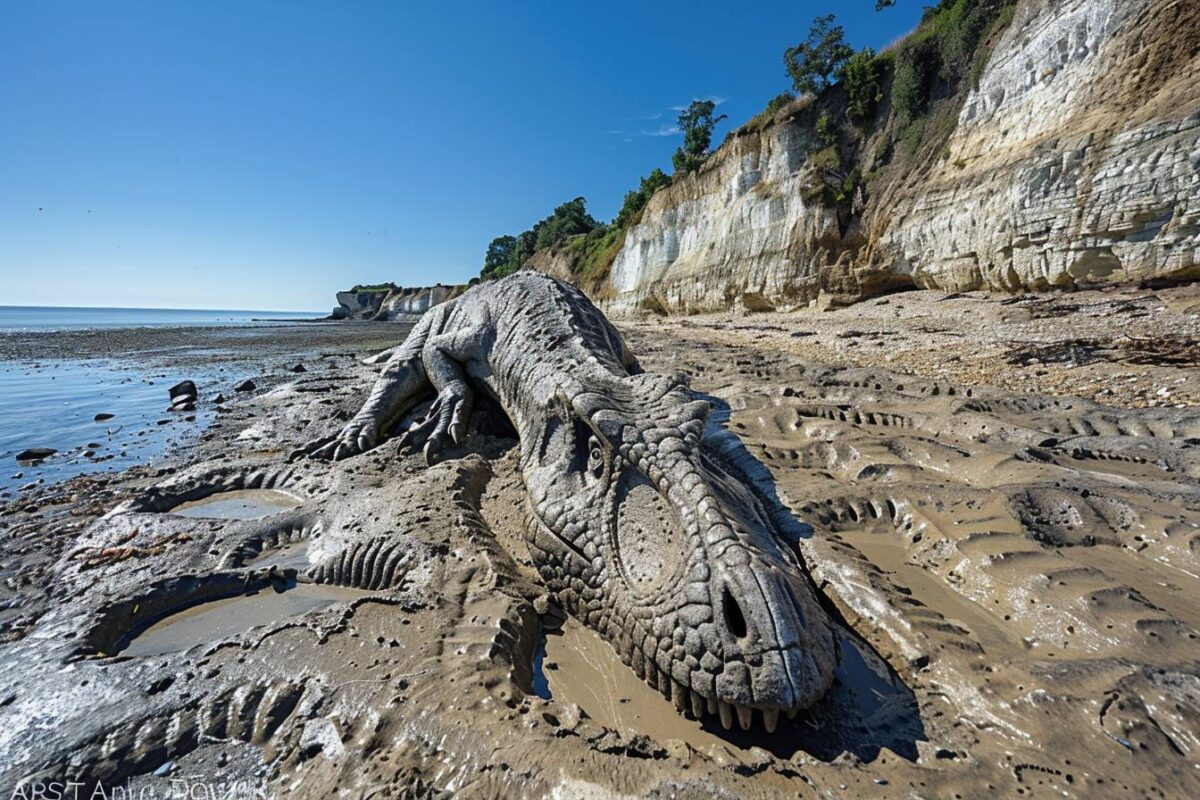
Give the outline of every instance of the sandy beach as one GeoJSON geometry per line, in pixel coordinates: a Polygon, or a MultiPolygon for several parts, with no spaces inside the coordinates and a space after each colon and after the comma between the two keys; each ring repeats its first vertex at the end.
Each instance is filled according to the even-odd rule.
{"type": "MultiPolygon", "coordinates": [[[[827,699],[774,733],[730,731],[682,717],[593,633],[557,610],[534,572],[523,529],[526,500],[512,438],[478,434],[433,466],[390,443],[337,463],[287,460],[293,448],[336,430],[357,409],[376,372],[358,359],[396,341],[387,325],[316,326],[251,336],[263,372],[256,391],[232,400],[203,432],[159,466],[29,488],[0,506],[3,549],[2,729],[19,730],[40,719],[36,742],[3,738],[3,783],[39,764],[48,776],[86,768],[89,776],[166,789],[172,779],[218,781],[283,794],[300,779],[310,796],[337,789],[415,796],[922,796],[1195,796],[1200,745],[1200,614],[1188,599],[1200,595],[1200,415],[1195,364],[1197,293],[1180,288],[1082,292],[1034,298],[911,292],[844,309],[783,314],[627,320],[618,324],[647,371],[683,372],[768,475],[764,480],[811,533],[796,545],[841,635],[842,665],[827,699]],[[69,671],[20,674],[33,657],[70,664],[69,671]],[[1180,359],[1141,359],[1136,348],[1168,348],[1180,359]],[[301,350],[310,369],[301,375],[282,370],[301,350]],[[347,588],[364,568],[378,576],[370,587],[347,588]]],[[[147,351],[166,360],[180,347],[235,347],[239,333],[122,334],[92,345],[96,355],[147,351]]],[[[81,345],[48,342],[39,357],[81,345]]],[[[35,340],[23,340],[11,352],[38,352],[35,340]]]]}

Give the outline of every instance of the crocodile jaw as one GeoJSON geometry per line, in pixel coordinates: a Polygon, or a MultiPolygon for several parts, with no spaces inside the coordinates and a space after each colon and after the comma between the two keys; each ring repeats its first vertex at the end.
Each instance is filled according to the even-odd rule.
{"type": "Polygon", "coordinates": [[[679,712],[696,718],[715,714],[727,729],[736,723],[748,729],[758,713],[769,731],[775,728],[780,712],[790,716],[817,701],[831,685],[838,656],[832,628],[792,547],[776,530],[760,496],[701,452],[702,414],[677,391],[677,426],[663,425],[661,409],[656,427],[633,434],[625,414],[619,427],[612,426],[612,409],[592,413],[589,422],[616,440],[608,480],[592,487],[556,472],[562,465],[529,459],[526,478],[533,513],[529,544],[539,571],[569,613],[599,632],[638,676],[672,700],[679,712]]]}

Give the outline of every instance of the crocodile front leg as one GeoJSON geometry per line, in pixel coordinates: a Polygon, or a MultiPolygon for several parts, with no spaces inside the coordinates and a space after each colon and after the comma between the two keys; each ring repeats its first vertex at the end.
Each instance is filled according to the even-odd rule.
{"type": "Polygon", "coordinates": [[[392,355],[363,406],[338,434],[315,441],[292,453],[292,458],[306,454],[318,458],[338,460],[362,453],[376,446],[380,441],[384,432],[401,416],[411,408],[414,403],[430,386],[430,379],[426,372],[422,351],[429,339],[430,321],[423,320],[412,331],[406,341],[392,355]]]}
{"type": "Polygon", "coordinates": [[[471,387],[463,363],[478,352],[480,333],[478,329],[432,336],[425,346],[422,356],[425,372],[439,394],[424,419],[414,424],[401,438],[399,447],[423,447],[425,458],[429,464],[450,444],[460,444],[466,437],[466,432],[474,407],[474,391],[471,387]]]}

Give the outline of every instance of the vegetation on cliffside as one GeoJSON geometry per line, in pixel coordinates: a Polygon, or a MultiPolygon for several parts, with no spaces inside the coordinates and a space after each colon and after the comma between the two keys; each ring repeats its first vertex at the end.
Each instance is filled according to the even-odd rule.
{"type": "MultiPolygon", "coordinates": [[[[656,167],[625,195],[621,209],[611,223],[599,223],[586,212],[586,201],[582,196],[559,206],[551,215],[517,236],[507,235],[498,237],[489,244],[480,277],[485,279],[502,277],[518,270],[538,251],[557,248],[566,243],[567,255],[571,261],[571,272],[585,288],[594,289],[603,281],[624,239],[625,229],[638,223],[643,208],[657,190],[671,184],[672,177],[656,167]]],[[[709,156],[714,129],[726,116],[715,114],[716,104],[710,100],[695,100],[680,112],[677,123],[685,141],[672,156],[677,175],[695,171],[709,156]]]]}
{"type": "MultiPolygon", "coordinates": [[[[883,172],[927,167],[941,151],[953,128],[961,98],[978,81],[997,33],[1011,22],[1017,0],[943,0],[926,8],[921,22],[912,33],[883,52],[850,47],[833,14],[815,18],[805,40],[786,50],[782,60],[793,90],[773,97],[765,110],[728,136],[759,134],[772,125],[790,120],[811,126],[813,146],[808,158],[809,174],[802,199],[836,209],[843,236],[863,207],[875,181],[883,172]]],[[[585,290],[600,292],[629,229],[640,222],[642,212],[654,193],[702,167],[709,157],[714,127],[724,119],[711,100],[694,101],[679,114],[678,125],[684,141],[673,157],[674,177],[657,168],[626,194],[621,210],[609,224],[599,222],[587,214],[584,197],[574,198],[522,234],[496,237],[487,248],[481,278],[501,277],[521,268],[537,251],[549,250],[585,290]]],[[[895,0],[877,0],[876,11],[895,5],[895,0]]]]}

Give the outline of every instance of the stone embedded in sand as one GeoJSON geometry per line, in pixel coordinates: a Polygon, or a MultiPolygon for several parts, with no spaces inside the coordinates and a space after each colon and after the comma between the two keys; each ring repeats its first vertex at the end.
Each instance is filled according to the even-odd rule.
{"type": "Polygon", "coordinates": [[[306,368],[302,363],[298,363],[289,368],[289,371],[296,373],[301,373],[308,372],[306,368]]]}
{"type": "Polygon", "coordinates": [[[181,398],[190,398],[193,402],[198,394],[196,384],[190,380],[184,380],[169,388],[169,395],[173,403],[177,401],[181,398]]]}
{"type": "Polygon", "coordinates": [[[197,388],[194,382],[190,380],[184,380],[169,389],[171,400],[170,411],[179,412],[187,412],[194,411],[198,392],[197,388]]]}
{"type": "Polygon", "coordinates": [[[115,416],[114,414],[105,412],[101,412],[96,414],[93,419],[96,422],[102,422],[111,419],[115,416]]]}
{"type": "Polygon", "coordinates": [[[36,462],[41,461],[55,454],[57,450],[52,448],[40,447],[35,447],[24,450],[17,454],[16,460],[20,462],[36,462]]]}
{"type": "Polygon", "coordinates": [[[255,383],[250,379],[246,379],[234,387],[234,390],[238,392],[247,392],[254,391],[257,387],[255,383]]]}

